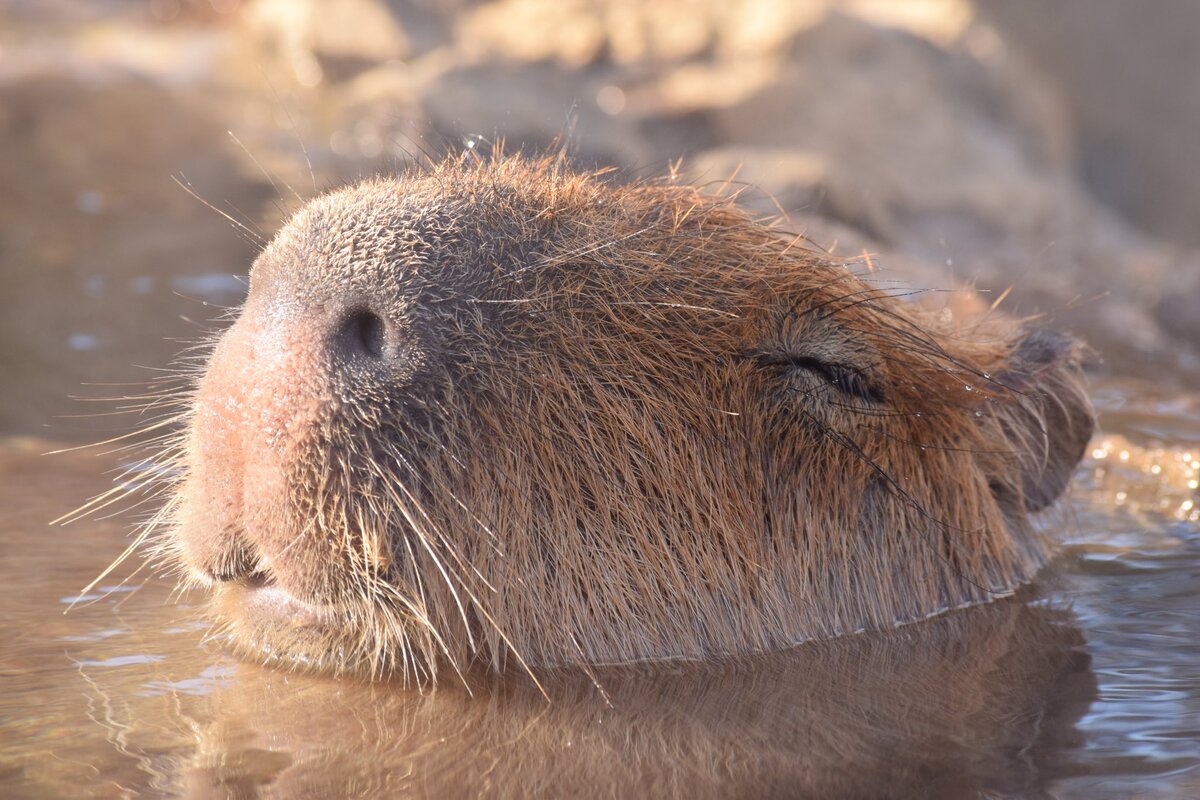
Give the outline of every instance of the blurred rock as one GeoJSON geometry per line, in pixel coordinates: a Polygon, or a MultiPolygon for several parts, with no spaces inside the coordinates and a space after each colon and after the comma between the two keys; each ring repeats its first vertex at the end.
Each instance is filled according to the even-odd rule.
{"type": "Polygon", "coordinates": [[[1157,0],[1152,4],[1063,0],[1048,4],[1037,0],[976,0],[975,5],[1011,46],[1038,68],[1042,80],[1058,89],[1064,107],[1077,120],[1078,142],[1077,166],[1092,193],[1149,232],[1200,246],[1200,183],[1192,166],[1200,162],[1200,94],[1195,83],[1200,75],[1200,50],[1194,44],[1200,25],[1200,5],[1192,0],[1157,0]]]}
{"type": "Polygon", "coordinates": [[[351,76],[381,61],[404,59],[410,55],[409,42],[404,30],[387,6],[374,0],[260,0],[245,14],[248,27],[263,36],[268,46],[275,48],[291,65],[299,82],[305,85],[315,85],[328,75],[336,80],[351,76]]]}
{"type": "Polygon", "coordinates": [[[1157,318],[1168,332],[1185,341],[1195,343],[1200,342],[1200,255],[1193,254],[1185,267],[1179,270],[1178,282],[1164,291],[1156,307],[1157,318]]]}

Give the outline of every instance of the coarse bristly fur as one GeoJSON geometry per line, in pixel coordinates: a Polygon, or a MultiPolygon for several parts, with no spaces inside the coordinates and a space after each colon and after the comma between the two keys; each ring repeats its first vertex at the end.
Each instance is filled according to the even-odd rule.
{"type": "Polygon", "coordinates": [[[1010,593],[1047,561],[1051,544],[1028,520],[1063,491],[1091,433],[1094,417],[1082,386],[1078,341],[997,316],[952,325],[747,215],[730,197],[710,195],[672,179],[621,185],[606,174],[577,174],[558,160],[453,158],[401,177],[377,179],[319,197],[295,215],[255,262],[246,306],[217,343],[189,402],[186,436],[177,444],[182,473],[161,516],[160,554],[215,591],[217,616],[243,651],[283,663],[426,682],[447,666],[455,670],[704,658],[773,650],[806,640],[895,625],[1010,593]]]}

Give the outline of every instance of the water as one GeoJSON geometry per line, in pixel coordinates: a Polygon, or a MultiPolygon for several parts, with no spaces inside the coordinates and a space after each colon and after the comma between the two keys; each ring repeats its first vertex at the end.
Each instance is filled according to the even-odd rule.
{"type": "Polygon", "coordinates": [[[0,793],[6,797],[89,796],[371,797],[406,792],[417,796],[551,794],[732,796],[1151,797],[1195,796],[1200,790],[1200,553],[1196,481],[1200,474],[1200,410],[1193,396],[1158,397],[1143,384],[1111,382],[1096,386],[1103,427],[1077,477],[1068,506],[1049,522],[1064,530],[1064,551],[1025,596],[888,633],[858,636],[746,661],[541,676],[545,695],[527,679],[468,675],[433,692],[293,675],[234,661],[207,634],[196,596],[173,597],[171,582],[131,563],[83,595],[81,591],[126,544],[129,515],[48,528],[46,522],[105,485],[122,456],[77,452],[45,457],[49,442],[11,437],[0,448],[0,542],[0,660],[4,690],[0,695],[0,793]]]}

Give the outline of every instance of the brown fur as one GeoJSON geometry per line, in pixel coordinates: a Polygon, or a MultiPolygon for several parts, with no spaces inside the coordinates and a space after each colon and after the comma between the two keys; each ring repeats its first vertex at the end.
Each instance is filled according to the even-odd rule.
{"type": "Polygon", "coordinates": [[[498,157],[487,161],[454,160],[399,178],[372,181],[316,199],[289,223],[253,266],[248,303],[216,347],[198,388],[181,457],[185,474],[164,515],[173,522],[164,549],[195,576],[220,585],[218,606],[236,639],[251,651],[328,668],[433,677],[439,664],[539,665],[711,657],[777,649],[808,639],[882,628],[1010,593],[1046,562],[1050,545],[1027,518],[1061,493],[1092,431],[1092,412],[1081,387],[1076,341],[996,317],[953,327],[741,212],[732,201],[669,180],[623,186],[543,160],[498,157]],[[267,582],[288,593],[281,613],[264,613],[248,588],[267,582]]]}

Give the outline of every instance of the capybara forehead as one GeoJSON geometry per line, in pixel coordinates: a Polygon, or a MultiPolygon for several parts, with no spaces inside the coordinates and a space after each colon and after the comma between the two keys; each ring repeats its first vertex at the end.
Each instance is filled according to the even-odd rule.
{"type": "Polygon", "coordinates": [[[267,291],[326,293],[351,290],[368,291],[378,299],[389,292],[411,296],[426,292],[435,300],[457,295],[473,297],[485,292],[497,277],[519,272],[535,264],[538,255],[558,237],[550,196],[510,181],[482,181],[483,174],[467,172],[451,184],[435,173],[369,181],[319,197],[297,213],[255,263],[251,276],[252,293],[260,289],[267,291]]]}
{"type": "Polygon", "coordinates": [[[696,189],[671,182],[621,186],[595,176],[559,172],[546,163],[516,161],[462,168],[439,167],[427,173],[370,181],[322,196],[297,213],[260,257],[251,272],[251,297],[324,300],[355,293],[404,308],[458,302],[499,304],[539,301],[559,309],[646,303],[712,309],[730,318],[766,308],[803,290],[853,279],[848,272],[798,251],[788,258],[786,241],[737,211],[730,200],[703,196],[696,189]]]}

